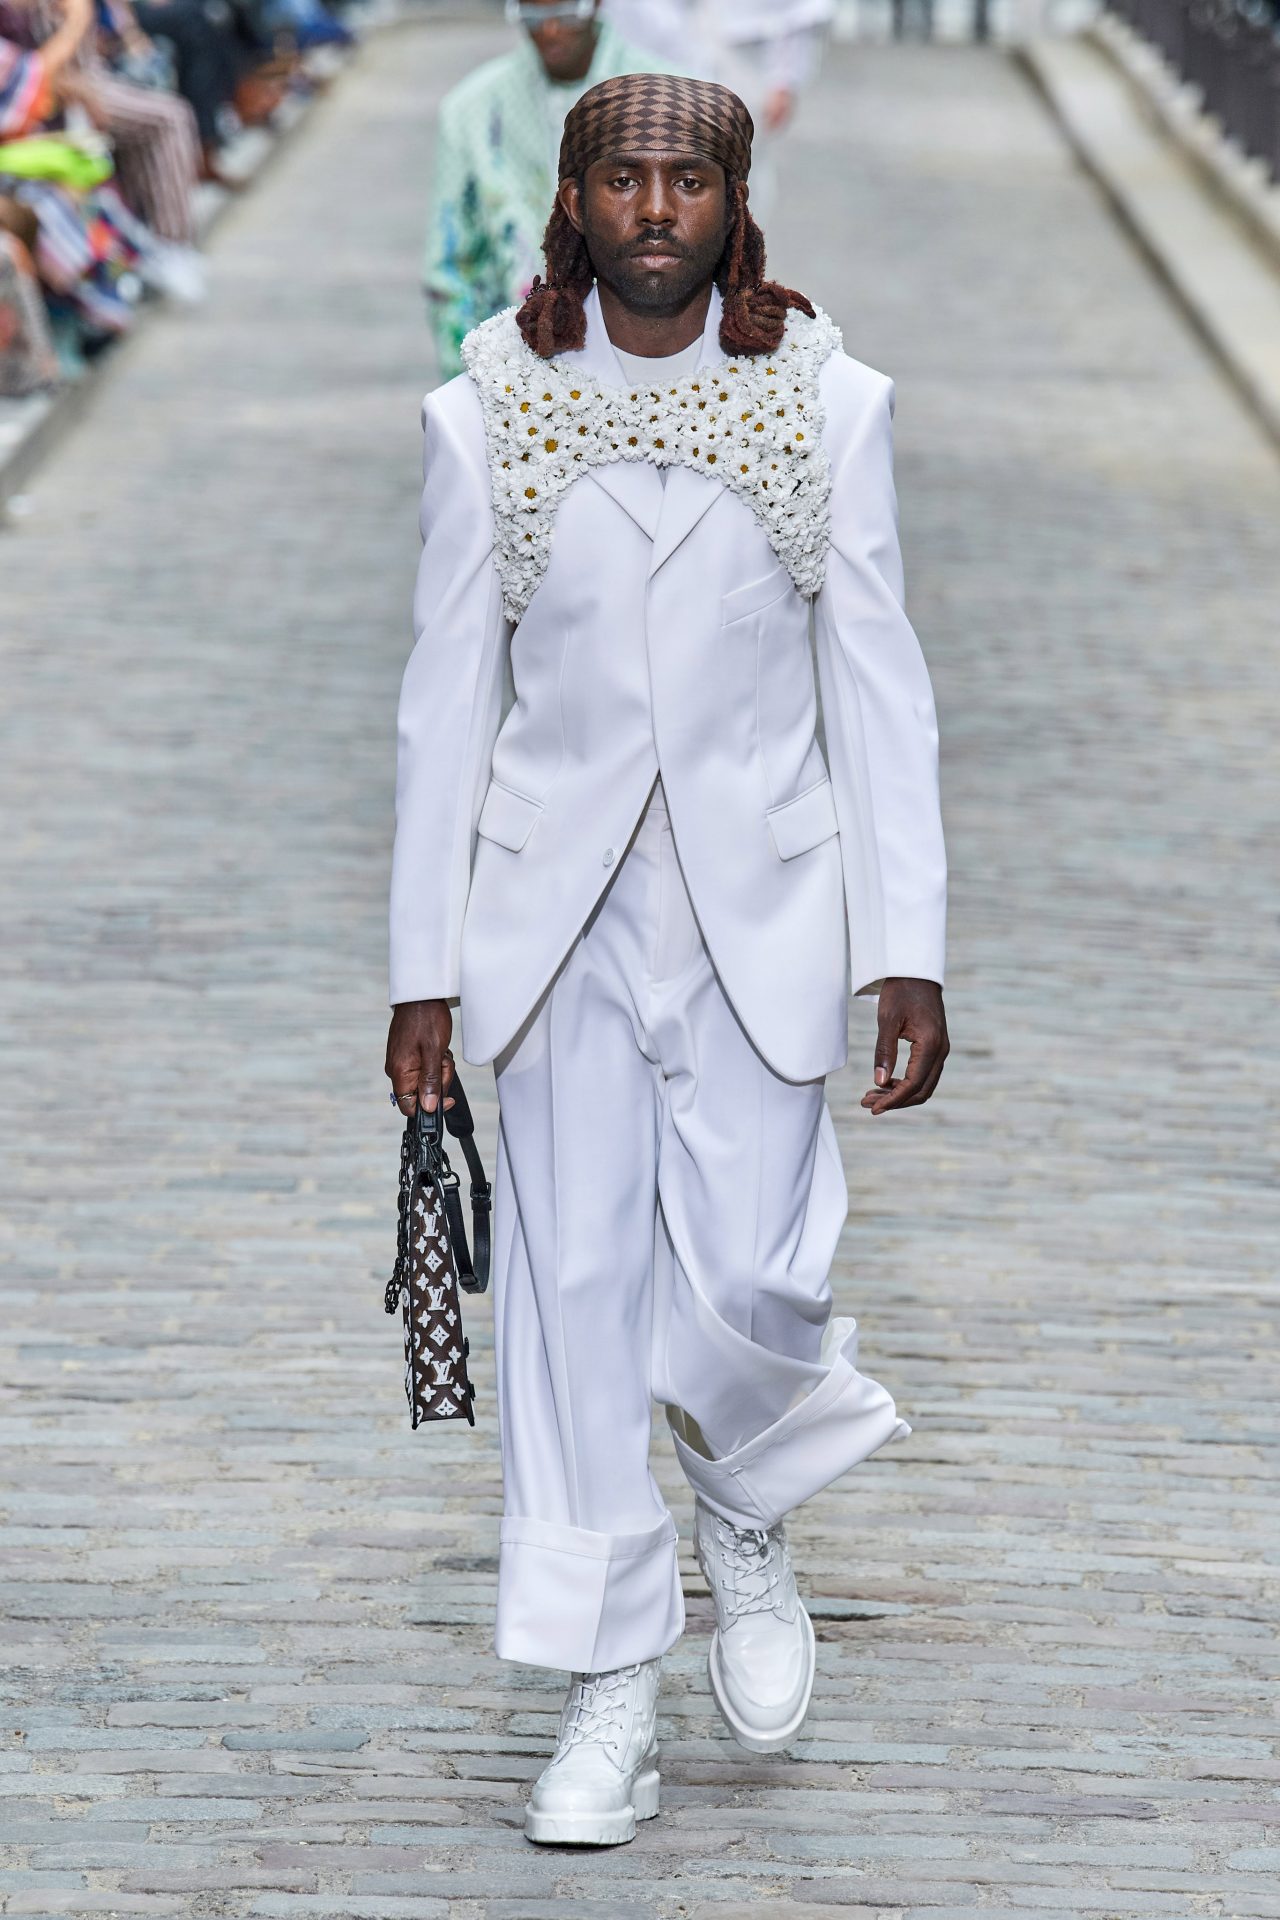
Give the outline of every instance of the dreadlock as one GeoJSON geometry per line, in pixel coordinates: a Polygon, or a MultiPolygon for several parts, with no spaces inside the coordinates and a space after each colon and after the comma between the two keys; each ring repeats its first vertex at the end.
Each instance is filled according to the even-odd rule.
{"type": "MultiPolygon", "coordinates": [[[[814,307],[804,295],[765,278],[766,254],[763,234],[749,211],[745,181],[729,174],[726,187],[731,213],[725,245],[714,278],[724,300],[719,335],[721,347],[728,353],[751,355],[774,352],[781,343],[789,307],[813,317],[814,307]]],[[[516,317],[522,336],[531,349],[545,359],[584,347],[586,335],[585,299],[595,280],[584,236],[575,228],[557,199],[543,241],[548,279],[537,278],[516,317]]]]}
{"type": "Polygon", "coordinates": [[[715,279],[724,301],[719,338],[726,352],[750,355],[775,352],[783,339],[787,309],[796,309],[813,318],[816,311],[806,295],[765,278],[766,255],[764,235],[748,209],[746,183],[733,177],[729,183],[733,209],[732,223],[715,279]]]}
{"type": "Polygon", "coordinates": [[[569,219],[557,198],[542,241],[548,280],[536,275],[527,298],[517,313],[517,323],[527,344],[543,358],[584,347],[586,335],[585,299],[595,281],[584,237],[569,219]]]}

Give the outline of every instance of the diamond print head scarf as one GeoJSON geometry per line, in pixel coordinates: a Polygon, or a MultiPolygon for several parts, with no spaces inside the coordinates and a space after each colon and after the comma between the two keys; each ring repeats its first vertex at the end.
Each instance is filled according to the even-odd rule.
{"type": "Polygon", "coordinates": [[[645,73],[610,78],[589,89],[570,111],[565,123],[559,163],[559,179],[581,176],[592,163],[613,154],[656,151],[697,153],[721,165],[727,174],[744,181],[749,175],[754,127],[750,113],[736,94],[718,84],[675,75],[645,73]]]}
{"type": "MultiPolygon", "coordinates": [[[[754,126],[747,108],[729,88],[685,77],[660,74],[633,74],[608,79],[585,92],[566,118],[559,165],[561,181],[581,176],[595,160],[620,152],[686,151],[706,156],[723,167],[726,177],[729,223],[724,250],[714,278],[724,298],[719,340],[727,354],[773,353],[781,343],[789,307],[814,315],[806,297],[765,278],[765,241],[747,206],[747,186],[754,126]]],[[[584,302],[595,278],[586,244],[557,199],[543,240],[548,278],[537,278],[516,319],[527,346],[546,359],[584,346],[586,334],[584,302]]]]}

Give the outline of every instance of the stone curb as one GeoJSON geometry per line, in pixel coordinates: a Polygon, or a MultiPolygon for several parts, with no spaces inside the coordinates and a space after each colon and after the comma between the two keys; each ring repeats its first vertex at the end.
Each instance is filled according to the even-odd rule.
{"type": "Polygon", "coordinates": [[[1027,42],[1010,55],[1044,99],[1081,165],[1094,179],[1115,214],[1270,437],[1280,446],[1280,262],[1217,189],[1207,185],[1202,162],[1194,162],[1113,54],[1092,37],[1027,42]]]}
{"type": "Polygon", "coordinates": [[[1117,17],[1106,12],[1087,30],[1086,37],[1121,69],[1155,123],[1177,143],[1211,191],[1220,196],[1225,207],[1245,224],[1255,242],[1268,252],[1280,272],[1280,186],[1269,181],[1262,161],[1250,160],[1225,137],[1217,120],[1201,109],[1198,90],[1183,82],[1160,53],[1117,17]]]}

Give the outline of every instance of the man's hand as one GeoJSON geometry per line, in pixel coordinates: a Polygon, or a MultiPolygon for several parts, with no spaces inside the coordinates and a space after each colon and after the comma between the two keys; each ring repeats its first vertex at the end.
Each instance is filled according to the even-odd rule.
{"type": "Polygon", "coordinates": [[[941,987],[930,980],[887,977],[879,994],[878,1037],[875,1055],[875,1087],[864,1095],[861,1105],[875,1115],[898,1108],[922,1104],[934,1093],[950,1048],[941,987]],[[900,1039],[909,1041],[910,1050],[905,1073],[899,1081],[894,1076],[900,1039]]]}
{"type": "Polygon", "coordinates": [[[785,129],[791,118],[795,107],[795,95],[791,88],[779,84],[770,89],[764,102],[764,117],[766,129],[771,133],[778,133],[785,129]]]}
{"type": "MultiPolygon", "coordinates": [[[[449,1050],[452,1027],[451,1011],[445,999],[396,1004],[391,1018],[385,1067],[400,1112],[408,1117],[420,1106],[428,1113],[434,1112],[453,1079],[453,1057],[449,1050]]],[[[446,1109],[454,1104],[451,1099],[444,1099],[446,1109]]]]}

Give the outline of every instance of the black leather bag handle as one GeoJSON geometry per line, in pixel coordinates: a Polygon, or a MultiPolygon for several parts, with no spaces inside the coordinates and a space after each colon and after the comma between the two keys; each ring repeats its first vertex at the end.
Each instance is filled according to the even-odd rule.
{"type": "Polygon", "coordinates": [[[474,1119],[456,1069],[447,1094],[455,1104],[446,1110],[442,1103],[432,1115],[418,1109],[414,1120],[419,1164],[439,1176],[461,1288],[477,1294],[486,1291],[490,1277],[492,1188],[486,1177],[475,1141],[474,1119]],[[444,1146],[445,1131],[459,1142],[470,1173],[474,1257],[469,1249],[457,1175],[452,1172],[444,1146]]]}

